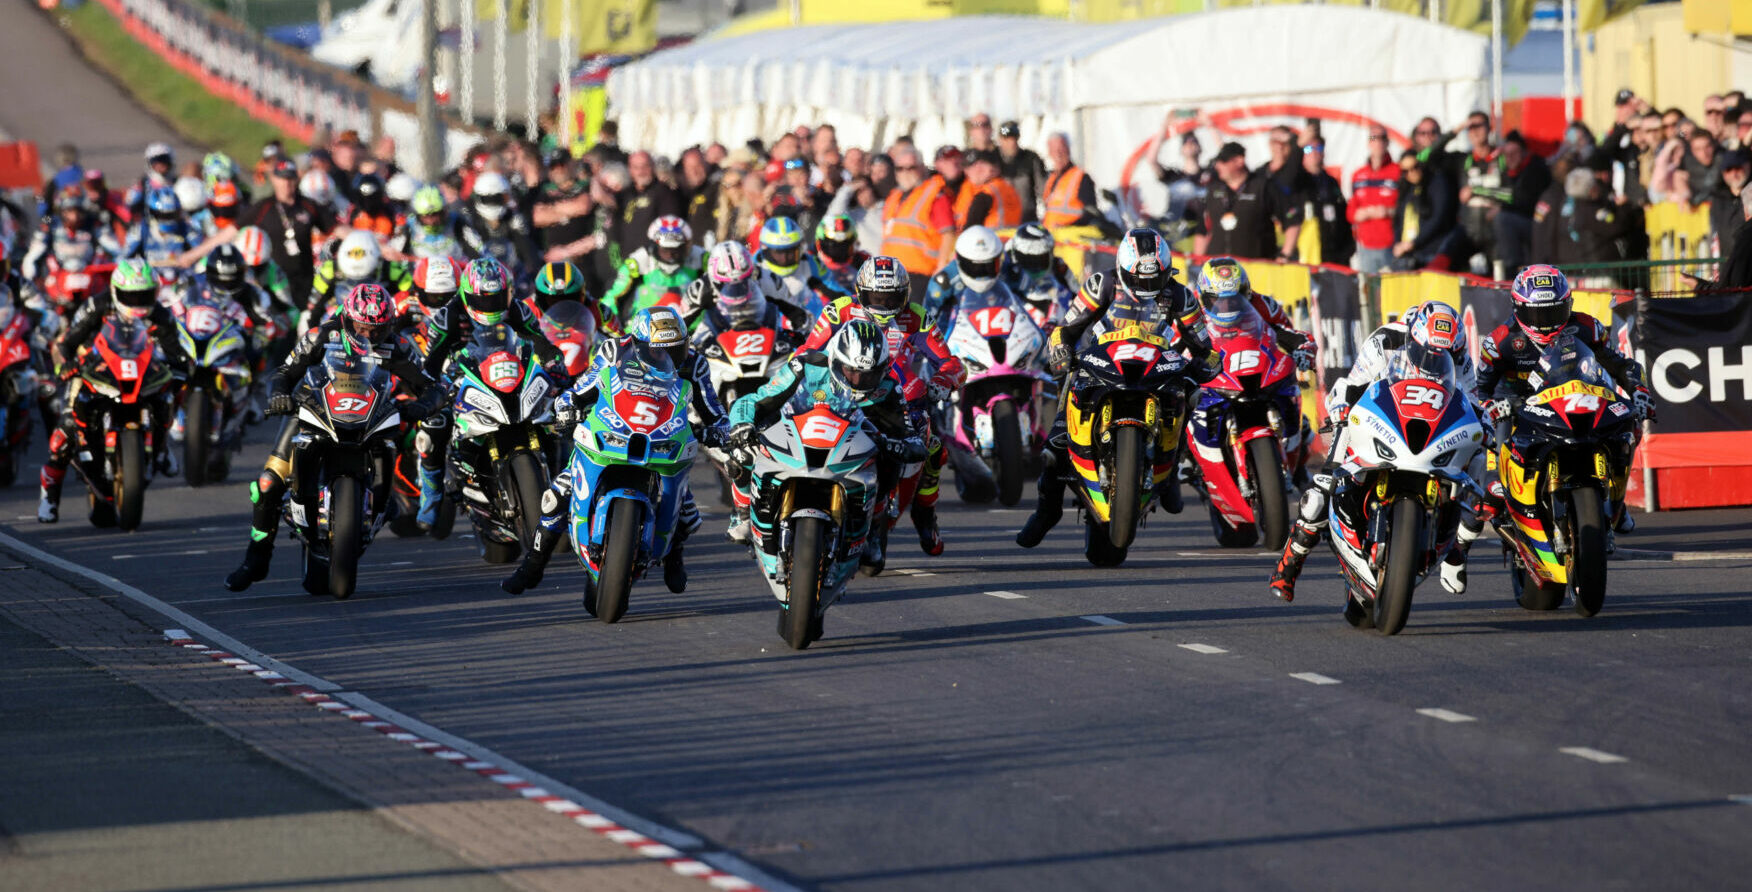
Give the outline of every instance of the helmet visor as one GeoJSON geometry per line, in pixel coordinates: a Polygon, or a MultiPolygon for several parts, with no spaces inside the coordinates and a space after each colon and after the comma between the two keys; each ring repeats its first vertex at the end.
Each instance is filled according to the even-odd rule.
{"type": "Polygon", "coordinates": [[[156,289],[138,290],[129,290],[115,289],[114,294],[116,306],[136,318],[144,316],[156,302],[156,289]]]}
{"type": "Polygon", "coordinates": [[[857,369],[839,365],[835,368],[839,376],[850,390],[857,393],[868,393],[875,390],[879,385],[883,377],[884,370],[880,368],[866,369],[857,369]]]}
{"type": "Polygon", "coordinates": [[[981,279],[989,279],[997,276],[1000,261],[996,258],[976,261],[958,257],[960,271],[964,278],[981,279]]]}
{"type": "Polygon", "coordinates": [[[782,268],[788,268],[796,266],[799,262],[801,251],[801,246],[794,245],[789,247],[767,248],[766,253],[766,258],[770,265],[782,268]]]}
{"type": "Polygon", "coordinates": [[[1050,252],[1044,253],[1029,253],[1017,251],[1015,257],[1017,264],[1024,270],[1035,273],[1044,272],[1050,267],[1052,256],[1050,252]]]}
{"type": "Polygon", "coordinates": [[[1120,270],[1121,281],[1134,293],[1142,295],[1153,295],[1161,292],[1168,282],[1168,272],[1164,269],[1159,268],[1154,273],[1137,273],[1120,270]]]}
{"type": "Polygon", "coordinates": [[[818,249],[824,257],[835,263],[844,263],[850,260],[854,248],[850,241],[838,241],[830,239],[822,239],[817,242],[818,249]]]}
{"type": "Polygon", "coordinates": [[[875,313],[892,316],[906,307],[910,295],[910,291],[894,290],[877,290],[864,293],[862,297],[862,302],[865,308],[875,313]]]}
{"type": "Polygon", "coordinates": [[[1517,306],[1515,312],[1518,321],[1527,328],[1542,333],[1555,332],[1568,322],[1571,314],[1571,301],[1565,300],[1550,304],[1517,306]]]}
{"type": "Polygon", "coordinates": [[[675,265],[679,265],[685,260],[687,253],[687,245],[683,243],[676,245],[668,245],[658,244],[655,248],[655,255],[658,262],[675,265]]]}
{"type": "Polygon", "coordinates": [[[716,283],[716,292],[719,300],[729,303],[738,303],[746,301],[751,293],[751,280],[744,279],[740,281],[716,283]]]}

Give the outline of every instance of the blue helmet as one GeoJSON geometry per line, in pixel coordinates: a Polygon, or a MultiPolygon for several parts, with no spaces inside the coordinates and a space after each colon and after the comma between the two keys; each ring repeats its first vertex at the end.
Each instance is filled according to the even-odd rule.
{"type": "Polygon", "coordinates": [[[154,186],[147,191],[145,203],[150,214],[155,217],[170,219],[178,217],[181,212],[181,204],[174,191],[170,186],[154,186]]]}
{"type": "Polygon", "coordinates": [[[1199,270],[1195,283],[1195,288],[1208,318],[1214,324],[1221,326],[1232,326],[1240,320],[1250,303],[1251,285],[1245,269],[1232,257],[1223,256],[1210,259],[1199,270]]]}
{"type": "Polygon", "coordinates": [[[673,367],[679,368],[687,355],[688,347],[688,337],[686,325],[680,314],[673,306],[659,305],[645,308],[634,315],[628,326],[628,333],[633,339],[642,343],[654,354],[665,354],[673,367]]]}
{"type": "Polygon", "coordinates": [[[776,216],[767,220],[762,226],[759,237],[761,248],[759,259],[761,265],[780,275],[787,275],[796,269],[801,260],[804,238],[803,231],[792,218],[781,216],[776,216]]]}

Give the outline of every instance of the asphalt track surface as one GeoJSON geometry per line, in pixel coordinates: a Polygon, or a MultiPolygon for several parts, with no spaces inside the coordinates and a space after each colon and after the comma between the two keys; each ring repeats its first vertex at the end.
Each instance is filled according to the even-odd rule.
{"type": "Polygon", "coordinates": [[[240,595],[220,585],[244,546],[246,481],[266,450],[259,430],[227,485],[195,489],[160,479],[149,489],[145,527],[132,535],[90,527],[74,479],[60,525],[35,524],[32,492],[21,484],[0,495],[0,518],[19,538],[137,586],[265,652],[638,814],[700,836],[802,886],[832,889],[1108,889],[1174,886],[1333,888],[1722,888],[1746,885],[1752,857],[1752,759],[1748,758],[1747,562],[1614,562],[1606,611],[1590,620],[1566,610],[1536,616],[1515,606],[1489,544],[1480,547],[1470,592],[1458,597],[1424,584],[1405,632],[1392,640],[1348,628],[1331,556],[1316,554],[1294,605],[1266,594],[1270,556],[1215,549],[1196,501],[1178,518],[1155,513],[1125,566],[1106,572],[1087,565],[1071,517],[1038,549],[1024,553],[1010,539],[1025,513],[945,503],[946,554],[932,560],[916,550],[904,520],[890,566],[906,571],[858,581],[826,618],[827,637],[805,653],[790,653],[775,634],[776,605],[746,552],[720,540],[721,509],[689,549],[690,590],[674,596],[653,578],[635,587],[629,617],[612,627],[589,620],[580,607],[581,571],[562,557],[539,590],[504,596],[462,525],[448,542],[382,536],[366,554],[359,593],[346,602],[304,594],[295,544],[283,536],[271,577],[240,595]]]}

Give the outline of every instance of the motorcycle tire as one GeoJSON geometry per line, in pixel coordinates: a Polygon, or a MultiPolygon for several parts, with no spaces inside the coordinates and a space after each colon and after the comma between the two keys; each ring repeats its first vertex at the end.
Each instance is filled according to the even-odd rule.
{"type": "Polygon", "coordinates": [[[302,586],[308,594],[315,596],[327,595],[329,591],[329,565],[327,560],[319,555],[308,543],[302,547],[303,563],[303,573],[302,586]]]}
{"type": "Polygon", "coordinates": [[[141,526],[148,457],[145,446],[145,432],[139,428],[129,428],[119,431],[117,445],[117,473],[114,481],[116,526],[124,531],[134,531],[141,526]]]}
{"type": "Polygon", "coordinates": [[[1117,567],[1124,562],[1128,554],[1128,548],[1114,546],[1111,541],[1109,532],[1102,529],[1098,521],[1090,516],[1085,519],[1085,557],[1092,565],[1098,567],[1117,567]]]}
{"type": "Polygon", "coordinates": [[[1424,559],[1424,526],[1426,518],[1423,506],[1417,499],[1402,495],[1392,503],[1391,510],[1387,563],[1374,603],[1372,617],[1375,630],[1385,636],[1396,635],[1402,630],[1407,620],[1413,596],[1424,559]]]}
{"type": "Polygon", "coordinates": [[[596,586],[595,617],[605,623],[617,623],[625,614],[644,522],[644,507],[640,502],[629,499],[616,499],[607,516],[608,527],[596,586]]]}
{"type": "Polygon", "coordinates": [[[339,476],[330,482],[328,592],[339,600],[350,597],[356,589],[358,564],[364,549],[364,532],[365,528],[363,486],[359,480],[350,476],[339,476]]]}
{"type": "Polygon", "coordinates": [[[1141,428],[1128,425],[1112,429],[1113,443],[1112,447],[1113,483],[1107,531],[1112,547],[1120,551],[1123,561],[1123,553],[1134,540],[1140,515],[1141,490],[1143,486],[1144,433],[1141,428]]]}
{"type": "Polygon", "coordinates": [[[1287,539],[1290,523],[1288,500],[1283,484],[1283,473],[1278,444],[1276,437],[1261,437],[1247,442],[1247,456],[1256,492],[1253,502],[1256,524],[1261,534],[1261,546],[1266,550],[1281,551],[1287,539]]]}
{"type": "Polygon", "coordinates": [[[1225,548],[1248,548],[1256,545],[1259,538],[1258,528],[1250,523],[1231,527],[1214,504],[1207,500],[1206,505],[1211,521],[1214,536],[1219,546],[1225,548]]]}
{"type": "Polygon", "coordinates": [[[205,486],[209,481],[209,456],[211,444],[211,417],[212,397],[204,387],[193,387],[187,392],[184,404],[183,471],[185,480],[190,487],[205,486]]]}
{"type": "Polygon", "coordinates": [[[453,494],[447,493],[442,495],[436,508],[434,523],[428,532],[428,536],[435,540],[444,540],[453,532],[457,513],[457,499],[453,494]]]}
{"type": "Polygon", "coordinates": [[[1596,615],[1603,606],[1607,584],[1606,519],[1603,495],[1599,489],[1590,487],[1570,491],[1571,506],[1570,517],[1574,528],[1570,531],[1572,552],[1571,586],[1575,599],[1574,608],[1579,615],[1589,617],[1596,615]]]}
{"type": "Polygon", "coordinates": [[[997,482],[997,499],[1002,506],[1013,507],[1021,501],[1025,477],[1024,438],[1015,404],[1004,400],[993,407],[991,418],[992,425],[994,478],[997,482]]]}
{"type": "Polygon", "coordinates": [[[518,452],[510,458],[510,474],[518,502],[518,534],[523,547],[530,547],[541,524],[542,512],[542,500],[548,489],[548,481],[537,456],[531,452],[518,452]]]}
{"type": "Polygon", "coordinates": [[[828,551],[830,522],[817,517],[798,517],[793,520],[793,529],[788,603],[780,608],[780,634],[793,650],[802,650],[819,637],[820,624],[815,620],[831,556],[828,551]]]}

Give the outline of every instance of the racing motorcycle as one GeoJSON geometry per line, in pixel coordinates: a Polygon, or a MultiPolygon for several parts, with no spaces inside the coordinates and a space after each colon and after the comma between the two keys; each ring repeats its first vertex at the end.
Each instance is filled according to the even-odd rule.
{"type": "Polygon", "coordinates": [[[1187,359],[1149,326],[1130,323],[1105,330],[1077,354],[1067,386],[1066,417],[1070,460],[1075,472],[1074,486],[1085,521],[1085,557],[1097,567],[1122,564],[1154,497],[1154,484],[1174,473],[1180,425],[1186,410],[1187,359]]]}
{"type": "Polygon", "coordinates": [[[87,424],[79,427],[74,466],[87,485],[93,526],[137,530],[142,520],[144,492],[153,475],[153,413],[167,410],[160,397],[176,380],[173,370],[157,358],[146,322],[120,319],[111,314],[77,366],[81,386],[92,394],[85,410],[87,424]]]}
{"type": "Polygon", "coordinates": [[[1301,393],[1293,357],[1277,345],[1274,331],[1244,297],[1220,298],[1216,313],[1241,312],[1234,324],[1209,326],[1214,359],[1220,357],[1220,374],[1202,388],[1188,429],[1196,467],[1195,487],[1205,499],[1218,545],[1225,547],[1249,547],[1262,539],[1265,549],[1282,550],[1290,525],[1290,474],[1306,460],[1307,446],[1302,433],[1301,393]]]}
{"type": "Polygon", "coordinates": [[[1415,365],[1402,353],[1391,359],[1386,375],[1370,385],[1348,414],[1347,454],[1342,459],[1338,488],[1329,505],[1330,542],[1348,587],[1347,620],[1359,628],[1373,628],[1385,636],[1399,633],[1407,621],[1415,588],[1454,546],[1465,498],[1483,495],[1466,470],[1483,445],[1484,429],[1469,399],[1457,383],[1449,354],[1436,350],[1415,365]]]}
{"type": "Polygon", "coordinates": [[[172,441],[181,440],[185,479],[192,488],[226,480],[230,469],[230,454],[241,450],[242,430],[253,377],[246,355],[246,331],[224,302],[215,299],[205,287],[186,288],[182,298],[171,303],[181,345],[194,363],[194,371],[185,386],[182,413],[172,431],[172,441]]]}
{"type": "Polygon", "coordinates": [[[0,487],[9,486],[15,481],[28,446],[33,422],[31,411],[37,397],[39,375],[32,362],[31,323],[14,298],[0,302],[0,487]]]}
{"type": "Polygon", "coordinates": [[[948,349],[963,362],[968,374],[965,386],[942,407],[948,415],[938,428],[953,432],[946,445],[956,472],[956,485],[964,501],[979,503],[995,498],[1004,506],[1013,506],[1021,500],[1028,457],[1036,453],[1045,436],[1036,407],[1044,376],[1041,368],[1047,335],[1028,310],[1007,288],[994,287],[982,293],[963,289],[952,317],[946,321],[948,349]]]}
{"type": "MultiPolygon", "coordinates": [[[[772,370],[788,360],[796,345],[796,335],[785,328],[782,314],[769,302],[763,318],[740,327],[733,326],[711,307],[703,311],[690,337],[694,349],[706,358],[712,383],[723,406],[729,406],[736,400],[753,392],[766,381],[772,370]]],[[[734,505],[731,478],[732,459],[728,449],[709,447],[704,451],[718,472],[721,503],[728,507],[734,505]]]]}
{"type": "Polygon", "coordinates": [[[1594,616],[1603,606],[1607,583],[1608,499],[1623,499],[1623,479],[1614,475],[1613,466],[1628,467],[1640,417],[1630,402],[1624,400],[1590,348],[1567,332],[1546,348],[1528,380],[1535,393],[1517,406],[1509,436],[1499,446],[1497,465],[1507,500],[1507,519],[1498,529],[1506,544],[1515,593],[1523,608],[1548,611],[1560,606],[1566,594],[1573,594],[1575,610],[1583,616],[1594,616]]]}
{"type": "Polygon", "coordinates": [[[401,416],[395,396],[396,380],[374,355],[359,355],[336,343],[326,347],[323,360],[307,372],[297,395],[297,417],[306,426],[294,438],[295,459],[292,497],[285,502],[288,525],[303,547],[303,586],[308,593],[347,598],[355,591],[359,559],[384,522],[389,477],[395,458],[401,416]]]}
{"type": "Polygon", "coordinates": [[[491,565],[513,561],[532,540],[540,525],[542,495],[550,485],[540,426],[550,423],[554,386],[533,356],[532,346],[501,324],[476,327],[470,341],[452,364],[454,436],[448,453],[457,478],[454,482],[471,517],[483,558],[491,565]]]}
{"type": "Polygon", "coordinates": [[[41,282],[41,290],[54,312],[64,320],[70,320],[74,312],[93,295],[108,290],[109,278],[114,269],[114,264],[102,250],[94,247],[86,257],[51,258],[41,282]]]}
{"type": "Polygon", "coordinates": [[[780,604],[778,633],[792,649],[803,649],[823,635],[823,614],[841,595],[858,570],[864,542],[878,522],[878,448],[859,409],[843,394],[798,389],[782,408],[779,419],[760,433],[752,464],[753,550],[764,576],[780,604]]]}
{"type": "Polygon", "coordinates": [[[626,612],[631,585],[664,559],[673,543],[688,475],[699,448],[686,412],[693,386],[667,363],[628,355],[599,369],[596,406],[575,426],[570,470],[573,487],[570,509],[570,537],[587,572],[583,602],[587,612],[606,623],[618,622],[626,612]]]}

